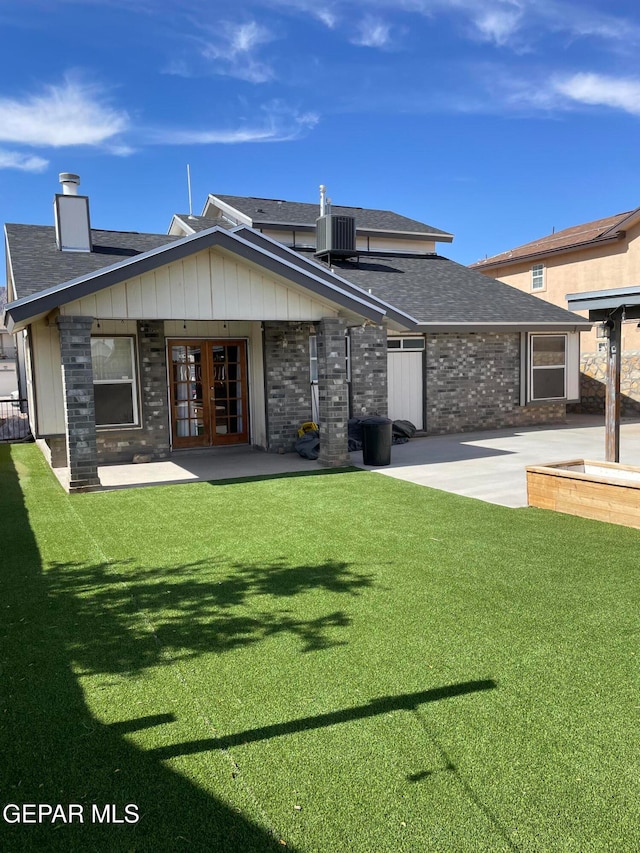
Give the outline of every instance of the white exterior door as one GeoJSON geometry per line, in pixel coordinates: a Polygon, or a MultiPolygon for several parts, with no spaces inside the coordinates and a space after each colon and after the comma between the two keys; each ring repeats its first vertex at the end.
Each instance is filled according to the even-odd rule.
{"type": "Polygon", "coordinates": [[[420,430],[424,429],[423,414],[424,406],[423,351],[418,351],[406,349],[389,349],[388,354],[388,399],[389,417],[393,420],[401,419],[410,421],[420,430]]]}

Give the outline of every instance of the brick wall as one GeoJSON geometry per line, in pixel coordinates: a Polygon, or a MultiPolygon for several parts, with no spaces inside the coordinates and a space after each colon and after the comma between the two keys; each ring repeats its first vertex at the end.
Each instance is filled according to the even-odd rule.
{"type": "Polygon", "coordinates": [[[264,360],[267,419],[267,450],[287,452],[293,450],[299,424],[312,419],[309,353],[309,339],[310,327],[308,323],[274,322],[264,322],[264,360]]]}
{"type": "Polygon", "coordinates": [[[351,417],[357,417],[375,414],[386,417],[388,412],[387,379],[387,343],[386,332],[382,326],[357,326],[349,329],[351,359],[350,357],[351,380],[349,387],[349,400],[351,417]]]}
{"type": "Polygon", "coordinates": [[[439,434],[558,422],[565,418],[565,403],[543,403],[520,406],[520,334],[462,333],[437,333],[427,335],[426,350],[426,386],[427,432],[439,434]]]}
{"type": "Polygon", "coordinates": [[[330,468],[349,464],[348,441],[347,433],[349,412],[348,390],[346,378],[346,321],[336,318],[322,319],[318,325],[317,341],[318,349],[318,389],[320,428],[320,450],[319,463],[330,468]]]}
{"type": "Polygon", "coordinates": [[[167,458],[170,450],[168,395],[166,361],[166,353],[163,321],[138,321],[137,328],[139,395],[141,406],[141,427],[133,429],[117,429],[99,430],[97,434],[98,457],[101,464],[115,462],[131,462],[135,454],[149,455],[155,460],[167,458]]]}

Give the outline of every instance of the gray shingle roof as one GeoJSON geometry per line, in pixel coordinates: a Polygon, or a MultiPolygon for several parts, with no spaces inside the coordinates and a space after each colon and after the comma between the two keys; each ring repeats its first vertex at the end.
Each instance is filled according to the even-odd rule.
{"type": "MultiPolygon", "coordinates": [[[[315,204],[269,199],[228,195],[212,195],[209,199],[219,199],[252,219],[253,227],[265,226],[271,224],[305,225],[314,226],[319,215],[319,204],[315,204]]],[[[391,231],[407,233],[439,235],[441,239],[450,241],[452,235],[425,223],[402,216],[391,211],[334,205],[330,206],[333,214],[354,216],[357,228],[362,230],[381,231],[391,231]]]]}
{"type": "Polygon", "coordinates": [[[196,232],[206,230],[215,226],[219,226],[229,229],[236,227],[226,219],[219,217],[209,217],[197,216],[190,214],[175,214],[175,218],[179,219],[185,224],[189,226],[196,232]]]}
{"type": "Polygon", "coordinates": [[[438,255],[413,256],[363,255],[356,261],[333,262],[332,266],[336,272],[381,299],[412,315],[421,323],[436,323],[447,324],[466,323],[523,324],[552,323],[583,324],[589,322],[572,313],[438,255]]]}
{"type": "Polygon", "coordinates": [[[56,247],[55,227],[14,224],[7,224],[5,228],[14,281],[18,298],[26,297],[50,287],[99,270],[126,259],[174,241],[178,237],[132,232],[107,231],[92,229],[93,252],[61,252],[56,247]]]}
{"type": "MultiPolygon", "coordinates": [[[[588,322],[574,314],[437,255],[412,256],[383,254],[366,254],[353,261],[332,262],[335,272],[358,287],[423,323],[439,324],[520,324],[525,325],[555,323],[570,326],[588,322]]],[[[180,238],[164,235],[92,230],[94,251],[90,253],[59,252],[55,242],[55,229],[51,226],[9,225],[5,227],[18,298],[23,298],[71,280],[103,270],[135,256],[174,242],[180,238]]],[[[285,253],[292,263],[295,257],[283,247],[264,247],[277,257],[285,253]]],[[[261,236],[252,232],[259,243],[265,241],[261,236]]],[[[301,271],[306,272],[301,253],[301,271]]]]}

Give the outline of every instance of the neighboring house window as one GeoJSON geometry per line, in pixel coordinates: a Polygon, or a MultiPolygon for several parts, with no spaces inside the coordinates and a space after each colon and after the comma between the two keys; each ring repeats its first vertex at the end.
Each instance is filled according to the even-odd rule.
{"type": "Polygon", "coordinates": [[[139,424],[134,347],[134,338],[126,335],[116,337],[92,337],[91,342],[96,422],[96,426],[134,426],[139,424]]]}
{"type": "Polygon", "coordinates": [[[531,290],[543,290],[545,285],[544,282],[544,264],[533,264],[531,271],[531,290]]]}
{"type": "Polygon", "coordinates": [[[531,401],[562,399],[566,398],[567,352],[567,335],[530,335],[530,397],[531,401]]]}

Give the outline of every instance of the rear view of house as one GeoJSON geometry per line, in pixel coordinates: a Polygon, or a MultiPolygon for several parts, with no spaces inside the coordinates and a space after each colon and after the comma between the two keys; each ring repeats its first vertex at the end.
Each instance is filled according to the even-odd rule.
{"type": "Polygon", "coordinates": [[[99,464],[131,461],[135,455],[161,460],[174,451],[249,445],[272,451],[291,450],[300,421],[318,420],[321,427],[321,464],[346,465],[348,417],[375,413],[411,419],[419,428],[436,433],[554,421],[563,418],[566,401],[577,395],[577,334],[591,324],[574,314],[539,301],[437,255],[435,243],[451,241],[451,234],[388,211],[330,207],[281,201],[210,195],[201,217],[175,215],[167,235],[92,229],[88,197],[77,194],[78,176],[62,174],[63,192],[55,196],[53,226],[5,225],[9,277],[6,325],[17,338],[33,433],[53,467],[68,467],[70,489],[97,488],[99,464]]]}

